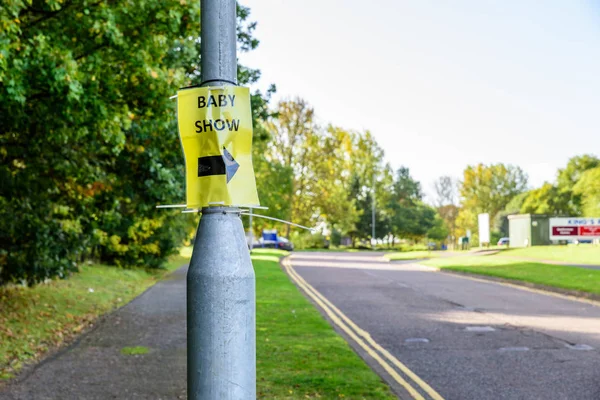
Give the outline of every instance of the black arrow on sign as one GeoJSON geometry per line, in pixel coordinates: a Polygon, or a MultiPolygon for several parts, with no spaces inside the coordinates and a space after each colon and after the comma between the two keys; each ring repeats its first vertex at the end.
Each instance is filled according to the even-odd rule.
{"type": "Polygon", "coordinates": [[[239,164],[233,157],[225,147],[223,147],[223,155],[202,157],[198,158],[198,177],[217,175],[226,175],[228,184],[239,168],[239,164]]]}

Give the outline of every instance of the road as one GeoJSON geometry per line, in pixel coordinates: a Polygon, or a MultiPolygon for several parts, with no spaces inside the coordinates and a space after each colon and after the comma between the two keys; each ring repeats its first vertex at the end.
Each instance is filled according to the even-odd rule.
{"type": "Polygon", "coordinates": [[[600,400],[600,306],[596,303],[483,280],[445,273],[411,263],[387,263],[378,253],[296,253],[284,264],[290,275],[352,346],[392,387],[401,398],[446,400],[553,399],[600,400]]]}

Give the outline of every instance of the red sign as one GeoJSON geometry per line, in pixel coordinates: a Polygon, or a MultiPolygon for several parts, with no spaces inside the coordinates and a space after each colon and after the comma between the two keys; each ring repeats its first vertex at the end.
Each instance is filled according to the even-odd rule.
{"type": "Polygon", "coordinates": [[[592,225],[590,226],[580,226],[579,229],[580,229],[579,234],[581,236],[600,236],[600,226],[598,225],[592,225]]]}
{"type": "Polygon", "coordinates": [[[574,226],[560,226],[556,227],[552,227],[552,235],[555,236],[577,236],[578,234],[578,227],[574,226]]]}

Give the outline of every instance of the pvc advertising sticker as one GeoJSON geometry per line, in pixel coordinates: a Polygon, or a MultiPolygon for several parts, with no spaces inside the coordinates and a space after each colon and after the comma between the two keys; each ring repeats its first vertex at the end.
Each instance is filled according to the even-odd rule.
{"type": "Polygon", "coordinates": [[[186,181],[186,207],[191,208],[199,208],[211,205],[238,206],[259,206],[259,202],[252,161],[252,121],[249,89],[244,87],[227,86],[225,87],[200,87],[181,89],[177,94],[177,108],[179,133],[185,157],[186,181]]]}
{"type": "Polygon", "coordinates": [[[580,240],[595,239],[600,239],[600,218],[594,218],[552,218],[549,220],[550,230],[550,240],[561,240],[576,239],[580,240]]]}

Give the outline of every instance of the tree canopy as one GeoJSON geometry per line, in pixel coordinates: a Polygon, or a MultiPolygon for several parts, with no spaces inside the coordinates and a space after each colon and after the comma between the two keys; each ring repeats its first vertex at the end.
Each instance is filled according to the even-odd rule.
{"type": "MultiPolygon", "coordinates": [[[[132,0],[124,2],[101,2],[82,0],[59,1],[51,0],[30,1],[6,0],[0,10],[0,178],[0,283],[15,280],[33,283],[56,275],[65,277],[83,258],[92,257],[108,262],[126,265],[158,266],[190,235],[190,219],[175,212],[154,210],[155,205],[179,203],[183,196],[183,169],[175,115],[175,103],[168,98],[179,88],[197,83],[199,78],[200,13],[199,2],[164,0],[132,0]]],[[[252,50],[258,43],[252,36],[254,24],[248,22],[249,9],[238,7],[240,50],[252,50]]],[[[250,83],[259,78],[259,72],[240,66],[239,74],[240,83],[250,83]]],[[[266,99],[258,92],[253,98],[255,118],[264,112],[266,99]]]]}

